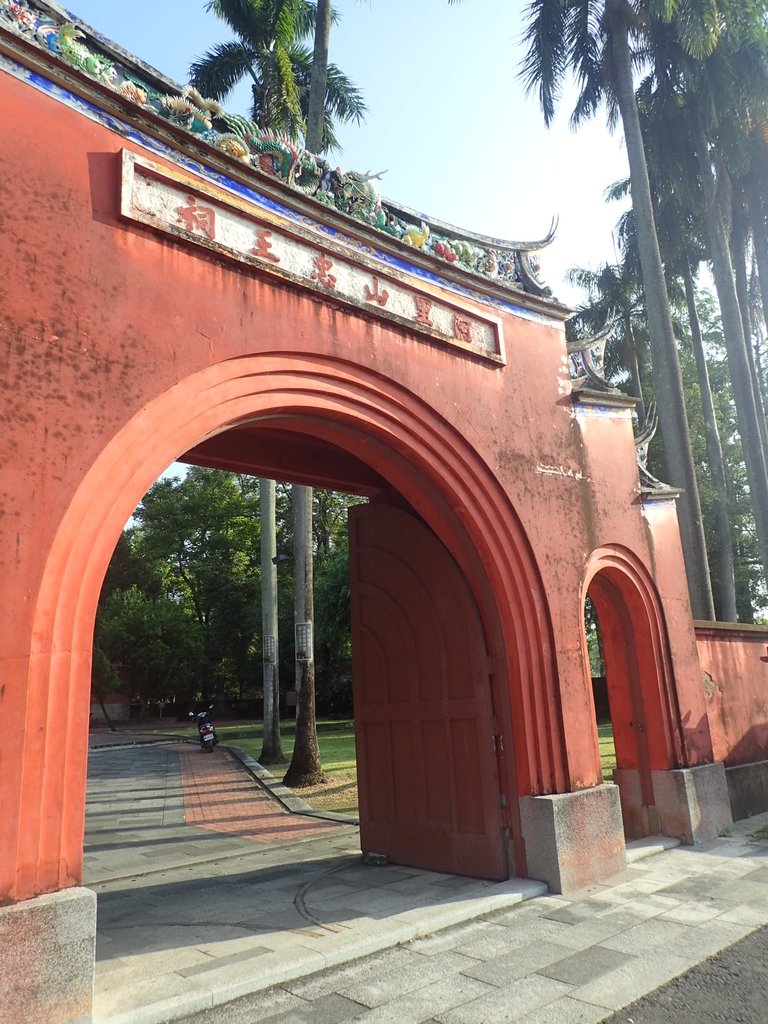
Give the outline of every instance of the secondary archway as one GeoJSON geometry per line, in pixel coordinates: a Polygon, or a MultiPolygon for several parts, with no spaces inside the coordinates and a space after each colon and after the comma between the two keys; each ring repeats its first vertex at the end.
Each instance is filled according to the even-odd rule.
{"type": "MultiPolygon", "coordinates": [[[[614,779],[620,790],[625,832],[629,838],[658,833],[660,829],[652,772],[669,770],[682,762],[682,740],[663,615],[657,593],[644,567],[631,552],[616,546],[604,548],[594,554],[589,564],[582,595],[591,599],[597,618],[602,644],[608,700],[617,764],[614,779]]],[[[598,759],[597,738],[595,734],[595,751],[598,759]]]]}
{"type": "Polygon", "coordinates": [[[4,881],[15,900],[78,883],[80,878],[92,627],[99,590],[117,536],[141,495],[169,462],[206,439],[245,423],[326,440],[361,459],[400,493],[443,543],[463,573],[478,608],[488,652],[494,735],[499,735],[499,778],[508,827],[514,838],[514,870],[525,873],[525,854],[518,823],[517,796],[564,790],[566,780],[546,602],[527,540],[504,492],[480,456],[421,399],[375,373],[333,358],[281,353],[231,359],[190,376],[148,404],[111,439],[83,479],[61,523],[45,567],[36,602],[28,684],[29,733],[64,756],[46,757],[31,746],[25,749],[23,779],[15,824],[27,848],[17,866],[13,856],[0,859],[14,874],[4,881]],[[40,815],[40,807],[60,811],[40,815]]]}

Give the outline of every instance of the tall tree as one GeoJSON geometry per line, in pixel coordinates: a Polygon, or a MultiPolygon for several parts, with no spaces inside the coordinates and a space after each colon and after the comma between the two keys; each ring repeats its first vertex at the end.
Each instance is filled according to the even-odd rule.
{"type": "MultiPolygon", "coordinates": [[[[361,122],[366,110],[360,90],[332,63],[315,71],[313,54],[304,43],[314,32],[317,12],[316,5],[305,0],[211,0],[206,7],[230,27],[238,38],[214,47],[191,65],[189,73],[192,84],[206,96],[223,101],[237,83],[246,77],[251,80],[252,101],[250,115],[263,128],[284,133],[296,143],[304,137],[309,112],[312,76],[322,73],[323,85],[320,95],[323,129],[323,150],[339,148],[333,123],[361,122]]],[[[333,17],[326,0],[321,0],[320,25],[333,17]]],[[[312,152],[321,152],[321,147],[306,144],[312,152]]]]}
{"type": "Polygon", "coordinates": [[[746,150],[745,126],[749,123],[751,107],[768,97],[768,69],[765,58],[765,4],[748,1],[729,8],[730,17],[718,25],[713,46],[699,55],[684,49],[679,12],[670,26],[656,25],[653,35],[654,77],[661,103],[684,105],[692,148],[695,153],[702,192],[713,276],[720,306],[727,355],[763,567],[768,575],[768,463],[739,299],[731,253],[729,226],[730,202],[725,203],[723,185],[727,178],[727,164],[746,150]]]}
{"type": "Polygon", "coordinates": [[[273,480],[259,479],[261,547],[261,571],[263,694],[263,728],[262,749],[258,760],[264,765],[285,762],[281,739],[279,705],[279,637],[277,593],[277,561],[275,495],[275,484],[273,480]]]}
{"type": "MultiPolygon", "coordinates": [[[[640,5],[623,0],[532,0],[528,7],[527,52],[521,73],[529,89],[537,89],[547,125],[552,121],[563,78],[572,70],[581,88],[572,117],[574,125],[593,115],[603,101],[607,103],[611,122],[621,118],[629,163],[632,197],[652,353],[652,371],[671,482],[682,488],[680,524],[692,610],[696,618],[713,619],[714,612],[700,504],[684,402],[682,379],[656,229],[633,76],[639,53],[631,46],[631,37],[643,36],[647,18],[668,16],[673,8],[684,8],[691,24],[690,45],[699,46],[705,38],[709,14],[691,0],[672,5],[662,0],[648,0],[640,5]]],[[[716,0],[707,0],[708,11],[716,0]]]]}
{"type": "MultiPolygon", "coordinates": [[[[714,530],[710,530],[708,549],[712,574],[713,595],[718,619],[737,622],[733,535],[728,514],[729,500],[725,465],[698,313],[694,278],[699,265],[706,257],[706,228],[702,211],[703,205],[695,158],[686,142],[685,111],[679,106],[657,103],[647,80],[641,85],[637,95],[652,185],[660,246],[668,281],[674,286],[682,278],[691,344],[694,354],[707,446],[706,472],[716,496],[714,507],[714,530]]],[[[625,219],[635,221],[630,213],[625,219]]],[[[627,232],[625,243],[632,237],[627,232]]],[[[682,305],[681,296],[676,303],[682,305]]]]}
{"type": "Polygon", "coordinates": [[[637,400],[636,411],[640,428],[645,424],[646,412],[640,365],[640,352],[647,342],[644,320],[645,313],[641,298],[641,283],[635,278],[630,261],[625,259],[618,265],[603,263],[596,271],[581,267],[571,268],[567,274],[568,282],[586,290],[588,300],[568,323],[568,329],[584,330],[587,335],[597,333],[607,324],[610,330],[606,352],[606,372],[625,370],[629,375],[629,391],[637,400]]]}
{"type": "Polygon", "coordinates": [[[297,673],[297,712],[294,747],[291,762],[283,780],[286,785],[296,787],[312,785],[324,780],[317,739],[315,707],[315,673],[314,652],[309,643],[305,650],[299,650],[298,630],[308,623],[312,633],[313,613],[312,509],[312,488],[293,486],[294,561],[294,614],[297,631],[296,665],[297,673]]]}
{"type": "Polygon", "coordinates": [[[318,0],[314,40],[312,67],[308,105],[306,139],[306,147],[310,152],[319,153],[323,151],[325,123],[330,33],[332,17],[330,0],[318,0]]]}

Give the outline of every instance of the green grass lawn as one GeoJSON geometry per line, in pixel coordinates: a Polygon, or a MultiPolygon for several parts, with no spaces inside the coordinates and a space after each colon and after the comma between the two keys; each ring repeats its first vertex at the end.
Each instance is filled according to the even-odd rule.
{"type": "Polygon", "coordinates": [[[598,735],[601,765],[603,774],[603,781],[607,783],[612,782],[613,776],[613,770],[617,767],[614,741],[611,723],[607,722],[598,723],[598,735]]]}
{"type": "MultiPolygon", "coordinates": [[[[350,719],[339,721],[320,719],[317,726],[321,761],[327,778],[325,783],[299,790],[299,794],[315,809],[358,815],[356,760],[353,723],[350,719]]],[[[262,738],[262,725],[240,723],[216,725],[221,742],[236,745],[257,760],[261,752],[262,738]]],[[[604,781],[611,782],[616,762],[613,736],[610,722],[598,723],[599,748],[604,781]]],[[[282,745],[286,760],[285,766],[277,765],[266,766],[277,778],[281,778],[290,761],[293,749],[295,725],[294,720],[284,720],[281,724],[282,745]]],[[[194,737],[196,733],[195,727],[179,730],[180,735],[194,737]]]]}
{"type": "MultiPolygon", "coordinates": [[[[358,811],[356,755],[353,724],[352,720],[332,720],[320,719],[317,724],[318,740],[321,761],[326,777],[326,782],[320,785],[302,788],[296,792],[314,808],[320,810],[330,810],[356,816],[358,811]]],[[[261,752],[262,742],[262,723],[251,725],[243,724],[215,725],[221,742],[234,744],[257,760],[261,752]]],[[[276,778],[281,778],[290,763],[294,742],[295,720],[281,721],[282,748],[286,759],[284,766],[278,764],[266,766],[276,778]]],[[[194,736],[197,731],[193,728],[181,730],[182,735],[194,736]]]]}

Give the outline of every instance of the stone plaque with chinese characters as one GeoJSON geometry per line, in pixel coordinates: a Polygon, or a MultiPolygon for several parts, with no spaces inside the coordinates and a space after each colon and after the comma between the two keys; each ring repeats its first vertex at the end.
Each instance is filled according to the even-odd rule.
{"type": "Polygon", "coordinates": [[[427,282],[377,261],[368,248],[364,254],[344,245],[343,239],[312,232],[305,218],[301,225],[285,221],[216,185],[175,169],[166,168],[123,150],[121,216],[139,222],[253,268],[254,272],[272,275],[313,290],[368,315],[397,323],[418,334],[425,335],[496,363],[505,362],[500,319],[461,305],[427,282]]]}

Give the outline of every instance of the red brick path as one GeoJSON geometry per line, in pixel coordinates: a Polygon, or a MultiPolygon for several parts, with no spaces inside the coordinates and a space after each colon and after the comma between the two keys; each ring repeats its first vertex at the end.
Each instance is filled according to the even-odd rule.
{"type": "Polygon", "coordinates": [[[289,813],[283,810],[263,792],[229,751],[219,749],[208,755],[192,744],[179,744],[180,770],[186,823],[210,830],[262,843],[282,842],[326,833],[337,826],[314,819],[289,813]]]}

